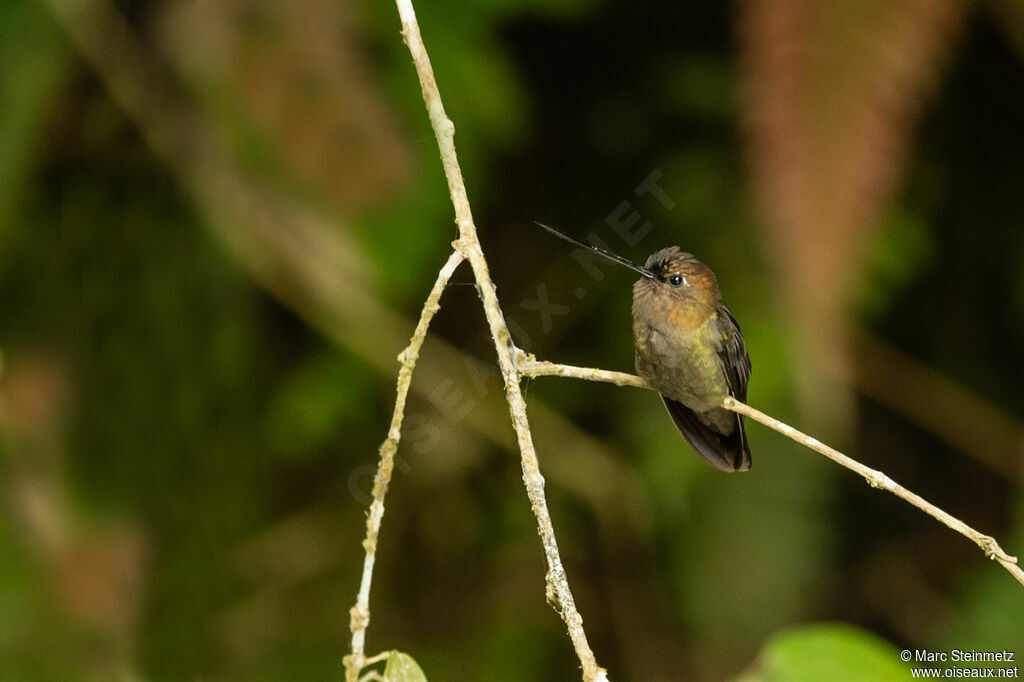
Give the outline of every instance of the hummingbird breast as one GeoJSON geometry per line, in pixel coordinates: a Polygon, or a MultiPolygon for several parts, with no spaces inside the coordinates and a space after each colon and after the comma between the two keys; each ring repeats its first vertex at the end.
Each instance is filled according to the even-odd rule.
{"type": "Polygon", "coordinates": [[[641,377],[662,395],[682,403],[697,413],[707,413],[717,409],[729,392],[727,380],[722,369],[719,353],[721,343],[717,330],[716,314],[713,307],[693,302],[672,301],[665,305],[655,301],[644,301],[638,297],[634,302],[633,330],[636,353],[636,368],[641,377]]]}

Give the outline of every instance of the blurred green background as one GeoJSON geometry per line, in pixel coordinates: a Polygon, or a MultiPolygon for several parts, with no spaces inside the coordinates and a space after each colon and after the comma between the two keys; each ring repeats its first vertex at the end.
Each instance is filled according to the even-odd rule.
{"type": "MultiPolygon", "coordinates": [[[[0,15],[0,680],[342,680],[371,477],[393,404],[397,360],[455,232],[446,186],[394,6],[365,0],[170,2],[162,0],[4,0],[0,15]]],[[[1024,399],[1024,12],[1017,0],[965,3],[949,0],[763,0],[637,3],[590,0],[434,2],[416,7],[456,139],[483,246],[517,344],[544,359],[631,372],[630,273],[604,266],[598,279],[532,220],[598,239],[633,261],[675,243],[712,266],[746,337],[753,364],[749,402],[874,466],[1019,553],[1024,553],[1024,399]],[[646,179],[662,192],[636,192],[646,179]]],[[[1024,656],[1024,589],[961,536],[784,438],[751,423],[752,472],[728,477],[708,467],[681,441],[653,393],[547,377],[524,384],[555,528],[589,641],[614,680],[903,679],[898,649],[1010,649],[1024,656]]],[[[435,680],[578,680],[565,627],[544,601],[544,567],[485,322],[465,265],[449,285],[417,370],[379,548],[367,652],[403,649],[435,680]]]]}

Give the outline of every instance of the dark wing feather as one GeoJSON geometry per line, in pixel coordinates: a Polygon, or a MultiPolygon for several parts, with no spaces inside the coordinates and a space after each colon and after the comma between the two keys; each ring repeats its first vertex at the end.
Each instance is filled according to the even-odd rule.
{"type": "Polygon", "coordinates": [[[702,422],[694,412],[681,403],[661,395],[664,405],[677,428],[687,441],[709,464],[722,471],[729,472],[748,469],[750,465],[750,457],[741,423],[728,437],[718,433],[702,422]]]}
{"type": "MultiPolygon", "coordinates": [[[[746,401],[751,364],[739,324],[727,306],[721,304],[719,308],[720,313],[724,313],[724,318],[720,315],[720,328],[723,344],[719,354],[729,387],[731,395],[739,401],[746,401]]],[[[737,427],[730,438],[739,441],[734,444],[734,461],[738,470],[747,470],[751,465],[751,458],[742,416],[735,415],[737,427]]]]}
{"type": "Polygon", "coordinates": [[[723,303],[718,309],[725,314],[725,319],[721,321],[721,333],[723,340],[723,346],[719,354],[726,372],[726,376],[732,396],[741,401],[746,401],[747,389],[751,368],[751,364],[739,324],[728,308],[723,303]]]}

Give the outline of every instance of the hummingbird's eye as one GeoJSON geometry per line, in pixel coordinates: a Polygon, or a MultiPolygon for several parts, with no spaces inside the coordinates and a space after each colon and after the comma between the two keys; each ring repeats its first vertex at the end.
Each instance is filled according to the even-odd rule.
{"type": "Polygon", "coordinates": [[[683,281],[683,277],[678,274],[674,274],[667,280],[672,286],[677,287],[681,285],[683,281]]]}

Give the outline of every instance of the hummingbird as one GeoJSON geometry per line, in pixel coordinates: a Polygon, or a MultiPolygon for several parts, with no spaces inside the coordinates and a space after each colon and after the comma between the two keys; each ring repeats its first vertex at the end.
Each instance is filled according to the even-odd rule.
{"type": "Polygon", "coordinates": [[[714,272],[691,254],[673,246],[654,252],[642,267],[613,253],[578,240],[542,223],[537,223],[540,227],[574,245],[592,251],[642,275],[633,285],[632,323],[636,372],[659,394],[676,427],[688,443],[712,466],[726,472],[747,470],[752,463],[742,416],[721,407],[726,395],[745,402],[751,365],[739,324],[723,301],[714,272]]]}

